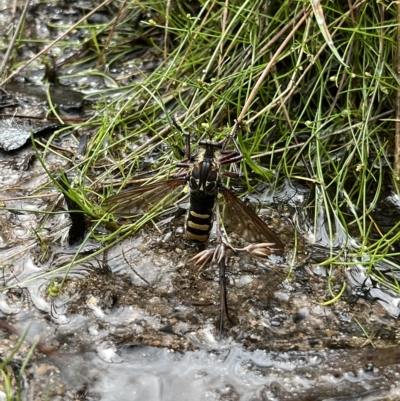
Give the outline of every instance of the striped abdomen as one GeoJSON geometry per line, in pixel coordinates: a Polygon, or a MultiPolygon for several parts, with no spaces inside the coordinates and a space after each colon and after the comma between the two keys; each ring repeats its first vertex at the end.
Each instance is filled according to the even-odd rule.
{"type": "Polygon", "coordinates": [[[208,240],[212,226],[214,206],[215,204],[216,194],[204,194],[199,196],[199,192],[191,191],[190,198],[190,206],[186,223],[186,234],[189,239],[195,242],[205,242],[208,240]]]}

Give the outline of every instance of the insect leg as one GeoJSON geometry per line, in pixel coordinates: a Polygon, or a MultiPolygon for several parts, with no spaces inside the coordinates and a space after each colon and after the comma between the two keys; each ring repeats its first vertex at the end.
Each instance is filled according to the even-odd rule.
{"type": "Polygon", "coordinates": [[[219,161],[220,165],[224,165],[236,163],[242,160],[243,158],[242,154],[227,158],[221,158],[219,161]]]}
{"type": "Polygon", "coordinates": [[[242,127],[240,122],[236,120],[235,123],[234,128],[231,134],[228,135],[223,144],[222,149],[227,149],[227,148],[232,140],[233,141],[235,147],[240,154],[240,152],[239,148],[235,140],[237,133],[242,127]]]}
{"type": "Polygon", "coordinates": [[[184,134],[185,138],[185,154],[186,156],[190,161],[191,157],[191,150],[190,135],[188,134],[184,134]]]}
{"type": "Polygon", "coordinates": [[[193,166],[193,163],[187,162],[180,162],[175,165],[178,167],[185,168],[189,168],[193,166]]]}
{"type": "Polygon", "coordinates": [[[178,163],[177,162],[177,167],[181,167],[180,173],[183,174],[181,169],[187,169],[193,167],[191,152],[190,135],[188,134],[184,134],[181,128],[173,118],[173,120],[174,124],[177,128],[179,131],[183,133],[185,137],[185,149],[184,154],[185,152],[186,159],[178,163]]]}
{"type": "Polygon", "coordinates": [[[183,171],[180,171],[172,177],[174,177],[174,179],[183,179],[187,181],[187,176],[188,176],[187,172],[183,171]]]}
{"type": "Polygon", "coordinates": [[[223,259],[218,263],[219,269],[219,273],[220,295],[220,311],[219,334],[219,339],[221,340],[222,335],[224,327],[224,313],[225,313],[229,321],[231,321],[229,314],[227,305],[226,288],[225,265],[225,259],[223,259]]]}
{"type": "Polygon", "coordinates": [[[220,157],[218,161],[220,165],[228,164],[237,162],[241,160],[242,160],[243,157],[241,153],[236,151],[226,151],[222,152],[221,150],[221,154],[224,155],[220,157]]]}
{"type": "Polygon", "coordinates": [[[227,171],[221,171],[221,175],[222,175],[229,178],[233,178],[235,179],[240,177],[240,173],[237,171],[233,172],[227,171]]]}
{"type": "Polygon", "coordinates": [[[232,141],[236,150],[239,154],[242,154],[238,144],[235,138],[232,138],[232,141]]]}
{"type": "Polygon", "coordinates": [[[217,249],[215,250],[214,257],[218,260],[219,274],[220,296],[220,314],[219,335],[221,339],[223,330],[224,320],[224,314],[226,315],[228,320],[231,321],[229,314],[227,303],[226,285],[225,266],[225,261],[226,245],[222,233],[220,225],[220,215],[219,204],[217,201],[216,208],[216,220],[217,242],[217,249]]]}
{"type": "Polygon", "coordinates": [[[237,177],[233,176],[233,178],[237,178],[240,174],[240,171],[238,167],[235,163],[236,163],[243,159],[243,156],[237,143],[236,139],[237,133],[242,127],[239,121],[236,121],[233,132],[227,137],[222,145],[221,156],[218,161],[220,165],[224,165],[233,164],[233,170],[237,177]],[[236,150],[228,150],[227,148],[232,141],[236,150]]]}
{"type": "Polygon", "coordinates": [[[238,153],[235,151],[230,151],[229,154],[223,155],[225,156],[220,157],[218,161],[221,166],[223,165],[227,165],[232,164],[233,172],[229,172],[222,170],[221,169],[221,174],[232,178],[238,178],[240,175],[240,170],[237,164],[243,157],[242,154],[238,153]]]}

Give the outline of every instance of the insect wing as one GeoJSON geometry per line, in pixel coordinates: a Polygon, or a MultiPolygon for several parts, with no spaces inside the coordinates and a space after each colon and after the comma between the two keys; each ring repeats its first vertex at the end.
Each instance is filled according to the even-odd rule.
{"type": "Polygon", "coordinates": [[[260,217],[244,203],[226,188],[220,188],[220,193],[224,196],[225,204],[224,210],[222,214],[223,222],[224,226],[227,227],[228,231],[232,231],[251,243],[275,243],[274,247],[276,250],[285,248],[283,244],[276,234],[272,231],[260,217]]]}
{"type": "Polygon", "coordinates": [[[130,189],[109,197],[104,201],[102,205],[105,210],[111,212],[116,216],[125,217],[133,216],[146,213],[150,211],[157,212],[169,206],[178,198],[182,191],[181,185],[182,186],[186,184],[186,180],[170,180],[162,182],[156,183],[130,189]]]}

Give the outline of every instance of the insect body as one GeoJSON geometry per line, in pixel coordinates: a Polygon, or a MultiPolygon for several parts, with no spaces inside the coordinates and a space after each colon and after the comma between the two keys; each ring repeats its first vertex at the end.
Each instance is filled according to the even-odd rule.
{"type": "Polygon", "coordinates": [[[249,242],[256,243],[268,243],[272,250],[280,250],[284,248],[281,241],[257,215],[228,189],[222,185],[222,176],[235,177],[239,174],[223,171],[220,167],[239,161],[242,157],[240,153],[236,151],[228,150],[227,147],[232,137],[228,138],[221,142],[200,141],[198,153],[192,156],[190,150],[190,140],[187,134],[186,139],[186,154],[188,159],[176,165],[190,171],[185,175],[177,175],[178,178],[131,189],[107,198],[103,204],[103,208],[120,216],[136,215],[150,210],[159,211],[171,204],[178,198],[180,187],[189,183],[190,193],[190,205],[186,222],[186,235],[192,241],[202,243],[207,241],[210,235],[216,202],[220,193],[225,202],[226,213],[223,217],[226,226],[249,242]]]}
{"type": "Polygon", "coordinates": [[[195,158],[195,162],[188,176],[190,191],[190,206],[186,223],[186,234],[189,239],[196,242],[207,242],[211,230],[215,203],[218,192],[218,188],[221,184],[218,161],[219,157],[220,143],[214,143],[200,142],[200,150],[198,154],[195,158]]]}
{"type": "Polygon", "coordinates": [[[259,216],[222,184],[222,176],[237,177],[238,173],[223,171],[222,166],[235,163],[243,157],[239,152],[226,149],[231,141],[237,146],[233,138],[240,126],[237,122],[234,134],[221,142],[200,141],[198,153],[192,156],[190,150],[190,138],[186,134],[186,145],[185,152],[187,159],[176,166],[189,171],[185,174],[179,174],[173,179],[143,186],[125,191],[107,198],[103,204],[105,209],[117,215],[126,216],[136,215],[150,211],[157,213],[178,199],[181,187],[189,183],[190,193],[190,204],[186,224],[186,233],[188,238],[195,242],[203,243],[207,241],[210,235],[214,213],[217,217],[217,243],[214,249],[202,251],[192,259],[196,264],[203,265],[210,261],[216,261],[219,267],[220,297],[220,336],[222,335],[224,314],[229,318],[226,294],[225,271],[225,252],[227,245],[236,251],[245,251],[256,257],[264,258],[273,252],[283,250],[284,246],[280,240],[270,228],[261,220],[259,216]],[[243,249],[232,248],[223,236],[220,226],[222,220],[229,232],[234,232],[251,244],[243,249]],[[220,199],[224,201],[223,214],[219,208],[220,199]]]}

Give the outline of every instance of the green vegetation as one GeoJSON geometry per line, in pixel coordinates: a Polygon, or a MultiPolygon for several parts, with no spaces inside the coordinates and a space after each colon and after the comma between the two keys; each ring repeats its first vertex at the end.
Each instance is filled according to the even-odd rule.
{"type": "Polygon", "coordinates": [[[36,347],[37,342],[36,340],[26,353],[24,360],[14,360],[15,355],[20,352],[21,347],[26,339],[27,332],[22,336],[18,341],[12,351],[7,357],[3,357],[0,366],[0,386],[3,398],[6,401],[22,400],[26,391],[26,375],[25,371],[34,351],[36,347]]]}
{"type": "MultiPolygon", "coordinates": [[[[295,206],[314,223],[314,235],[328,249],[325,264],[333,269],[337,266],[365,265],[376,280],[396,291],[400,290],[394,274],[384,274],[375,268],[377,262],[385,262],[395,274],[399,268],[400,221],[389,227],[381,227],[375,216],[385,212],[385,199],[391,194],[398,196],[398,177],[394,168],[395,102],[398,85],[396,71],[397,4],[372,1],[324,2],[300,0],[267,2],[259,0],[195,1],[151,1],[144,2],[109,2],[106,9],[115,17],[111,22],[91,24],[85,20],[74,28],[90,34],[84,46],[65,41],[57,44],[64,53],[85,49],[78,56],[63,63],[69,72],[59,76],[60,81],[77,77],[94,77],[105,85],[97,93],[94,115],[86,121],[72,125],[72,132],[93,131],[84,159],[76,162],[70,172],[76,177],[67,194],[91,217],[95,227],[106,224],[115,229],[115,224],[100,206],[104,198],[133,182],[142,183],[149,179],[149,169],[156,172],[153,180],[160,180],[172,173],[174,163],[182,158],[176,149],[184,146],[182,135],[172,124],[172,116],[197,140],[212,135],[217,141],[229,133],[238,117],[244,125],[237,139],[244,156],[242,167],[247,190],[251,191],[261,182],[269,182],[270,188],[279,189],[285,181],[305,186],[310,192],[307,200],[294,206],[288,197],[287,204],[295,210],[295,206]]],[[[91,232],[92,237],[107,244],[104,249],[133,233],[154,217],[151,213],[109,234],[91,232]]],[[[42,161],[52,149],[38,146],[42,161]]],[[[301,241],[305,226],[296,223],[301,241]]],[[[49,171],[54,184],[59,175],[49,171]]],[[[71,131],[71,126],[58,132],[71,131]]],[[[25,39],[19,38],[18,47],[25,39]]]]}

